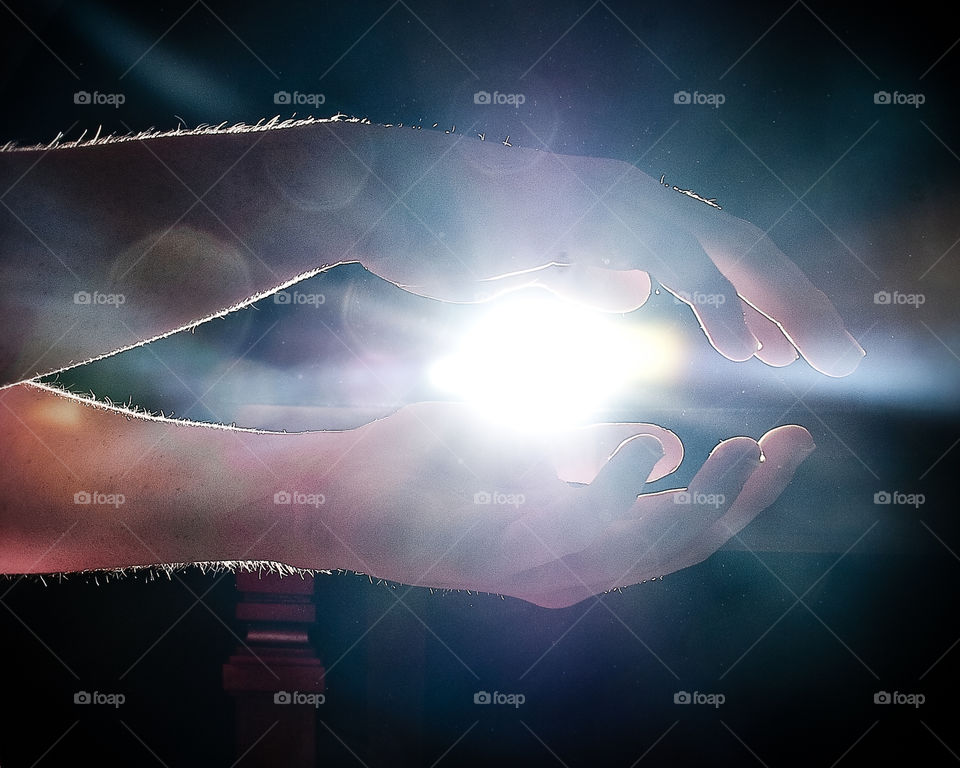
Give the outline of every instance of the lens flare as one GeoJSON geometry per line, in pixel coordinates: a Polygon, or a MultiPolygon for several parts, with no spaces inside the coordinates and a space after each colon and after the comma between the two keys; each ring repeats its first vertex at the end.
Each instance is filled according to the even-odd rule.
{"type": "Polygon", "coordinates": [[[638,328],[624,317],[595,311],[550,297],[534,298],[504,299],[463,336],[455,353],[438,361],[430,370],[431,383],[439,390],[482,407],[491,417],[517,427],[538,429],[563,428],[596,420],[621,392],[642,382],[661,381],[669,377],[677,365],[676,346],[668,330],[653,328],[638,328]]]}

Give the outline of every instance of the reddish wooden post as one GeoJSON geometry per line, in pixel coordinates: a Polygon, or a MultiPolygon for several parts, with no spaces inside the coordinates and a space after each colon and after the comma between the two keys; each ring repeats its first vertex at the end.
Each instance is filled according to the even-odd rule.
{"type": "Polygon", "coordinates": [[[316,622],[313,578],[290,575],[280,578],[277,574],[239,573],[235,577],[239,595],[236,618],[244,627],[241,637],[243,641],[223,667],[224,690],[236,699],[235,741],[238,759],[244,755],[243,766],[288,766],[292,768],[315,765],[316,759],[316,724],[318,703],[324,691],[324,667],[309,642],[308,631],[316,622]]]}

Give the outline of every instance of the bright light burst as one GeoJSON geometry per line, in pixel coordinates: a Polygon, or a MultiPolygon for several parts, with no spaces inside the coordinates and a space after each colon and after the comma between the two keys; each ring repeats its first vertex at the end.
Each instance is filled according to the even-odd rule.
{"type": "Polygon", "coordinates": [[[517,427],[538,429],[559,428],[594,421],[618,395],[639,384],[665,380],[674,370],[677,359],[675,341],[666,329],[637,328],[620,316],[601,313],[551,297],[503,299],[464,336],[456,353],[437,362],[429,372],[436,388],[484,408],[492,417],[517,427]]]}

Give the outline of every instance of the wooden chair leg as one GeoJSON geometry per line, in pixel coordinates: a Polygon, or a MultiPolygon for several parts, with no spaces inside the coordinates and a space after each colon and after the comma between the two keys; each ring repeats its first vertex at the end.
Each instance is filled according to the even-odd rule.
{"type": "Polygon", "coordinates": [[[240,594],[235,615],[245,630],[241,634],[242,641],[223,667],[224,690],[236,699],[236,754],[245,767],[281,765],[296,768],[315,765],[317,713],[323,702],[325,669],[309,641],[309,630],[317,621],[313,578],[290,575],[280,578],[277,574],[237,573],[235,579],[240,594]]]}

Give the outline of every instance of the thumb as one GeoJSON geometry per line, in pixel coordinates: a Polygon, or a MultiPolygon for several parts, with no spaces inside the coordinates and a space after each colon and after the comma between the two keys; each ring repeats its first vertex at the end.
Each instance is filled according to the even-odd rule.
{"type": "Polygon", "coordinates": [[[622,442],[613,453],[594,481],[580,492],[583,500],[578,503],[604,516],[607,522],[624,515],[635,503],[654,467],[664,455],[664,446],[654,435],[638,435],[622,442]]]}
{"type": "Polygon", "coordinates": [[[638,435],[621,443],[592,483],[578,490],[567,493],[559,503],[530,511],[508,525],[502,539],[502,554],[512,562],[517,571],[554,561],[585,548],[604,532],[612,520],[624,515],[632,507],[654,467],[664,454],[664,448],[658,439],[650,435],[638,435]]]}
{"type": "Polygon", "coordinates": [[[538,273],[537,284],[565,300],[607,312],[620,313],[629,313],[644,305],[650,296],[651,282],[648,273],[640,270],[616,270],[573,263],[569,265],[559,265],[538,273]]]}

